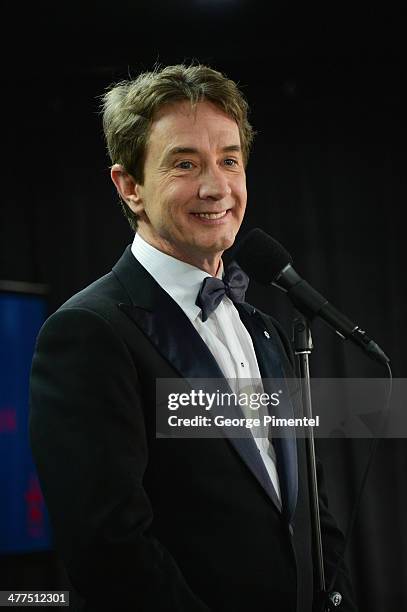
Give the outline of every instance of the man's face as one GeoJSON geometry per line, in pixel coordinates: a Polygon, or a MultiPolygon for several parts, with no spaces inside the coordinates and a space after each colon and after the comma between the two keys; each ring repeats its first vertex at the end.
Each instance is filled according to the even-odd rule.
{"type": "Polygon", "coordinates": [[[157,114],[153,122],[146,152],[143,185],[135,184],[135,195],[130,204],[132,208],[140,217],[138,228],[139,234],[154,246],[170,255],[202,268],[204,262],[216,262],[224,250],[232,245],[243,219],[247,200],[246,183],[238,126],[234,120],[210,102],[200,102],[194,111],[188,100],[164,106],[157,114]]]}

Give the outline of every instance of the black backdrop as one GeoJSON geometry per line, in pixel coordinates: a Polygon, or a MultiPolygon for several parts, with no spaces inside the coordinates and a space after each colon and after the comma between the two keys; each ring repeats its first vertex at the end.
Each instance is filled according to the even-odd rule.
{"type": "MultiPolygon", "coordinates": [[[[155,61],[166,64],[197,59],[223,71],[241,84],[252,108],[251,120],[258,132],[248,170],[248,209],[242,232],[258,225],[282,242],[293,255],[296,268],[346,314],[366,328],[391,357],[394,376],[406,376],[406,365],[402,355],[407,339],[403,209],[406,201],[405,65],[401,15],[383,10],[332,14],[278,8],[269,9],[261,2],[195,0],[185,4],[178,1],[114,5],[103,3],[44,5],[31,10],[11,7],[6,23],[14,35],[14,44],[5,51],[2,146],[6,154],[2,186],[0,258],[0,279],[48,283],[50,312],[56,309],[65,299],[108,270],[132,238],[109,178],[96,97],[112,82],[152,67],[155,61]]],[[[385,440],[380,443],[350,544],[348,555],[361,612],[394,612],[407,609],[407,531],[405,527],[407,452],[405,440],[385,440]]],[[[368,455],[368,441],[319,441],[319,451],[324,460],[332,509],[345,529],[368,455]]],[[[315,346],[311,366],[313,376],[385,377],[383,370],[317,322],[312,326],[315,346]]],[[[54,553],[3,557],[0,564],[0,588],[57,588],[65,584],[64,572],[54,553]]],[[[292,311],[283,295],[251,284],[248,300],[278,317],[290,335],[292,311]]]]}

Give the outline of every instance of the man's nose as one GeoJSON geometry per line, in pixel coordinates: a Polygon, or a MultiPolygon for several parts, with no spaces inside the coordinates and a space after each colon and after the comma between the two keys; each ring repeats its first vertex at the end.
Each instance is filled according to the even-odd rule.
{"type": "Polygon", "coordinates": [[[228,180],[228,178],[220,168],[217,166],[215,167],[207,168],[204,174],[202,174],[199,189],[199,195],[200,199],[205,199],[220,200],[231,194],[231,189],[228,180]]]}

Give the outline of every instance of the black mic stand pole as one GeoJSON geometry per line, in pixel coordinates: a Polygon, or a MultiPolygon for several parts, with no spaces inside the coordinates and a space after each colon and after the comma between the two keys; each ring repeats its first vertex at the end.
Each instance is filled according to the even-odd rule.
{"type": "MultiPolygon", "coordinates": [[[[306,440],[307,468],[308,472],[312,534],[312,540],[316,569],[318,595],[316,611],[321,612],[329,612],[331,603],[334,607],[339,606],[342,598],[339,592],[327,593],[323,560],[323,553],[320,520],[318,496],[318,490],[314,436],[312,426],[308,426],[306,440]]],[[[309,419],[313,419],[309,364],[309,357],[313,348],[311,333],[307,319],[300,314],[293,321],[293,337],[294,351],[298,359],[304,416],[309,419]]]]}

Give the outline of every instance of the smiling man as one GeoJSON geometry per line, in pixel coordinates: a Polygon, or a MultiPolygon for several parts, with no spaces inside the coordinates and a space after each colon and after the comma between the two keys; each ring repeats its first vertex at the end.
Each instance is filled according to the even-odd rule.
{"type": "Polygon", "coordinates": [[[133,178],[121,164],[114,164],[111,172],[113,180],[122,198],[138,218],[138,233],[141,238],[159,250],[207,272],[212,275],[216,275],[223,251],[232,245],[242,222],[247,200],[244,162],[238,126],[235,120],[210,101],[199,101],[194,108],[188,100],[165,104],[156,114],[151,125],[144,165],[144,179],[142,183],[133,178]]]}
{"type": "MultiPolygon", "coordinates": [[[[243,381],[269,379],[293,375],[289,344],[275,321],[243,302],[248,278],[235,266],[224,272],[221,254],[233,245],[245,212],[247,195],[245,174],[253,133],[247,119],[247,104],[235,83],[210,67],[176,65],[142,74],[136,80],[118,83],[105,94],[103,104],[105,136],[112,163],[111,175],[136,238],[110,273],[71,298],[46,323],[40,333],[33,362],[31,384],[31,442],[42,486],[54,529],[56,542],[84,611],[116,610],[138,612],[244,612],[266,610],[281,612],[311,612],[315,595],[304,444],[249,437],[241,441],[232,437],[167,439],[156,437],[156,379],[209,379],[243,381]]],[[[321,519],[328,581],[344,542],[330,515],[321,489],[321,519]]],[[[341,566],[336,587],[343,595],[342,611],[354,611],[347,574],[341,566]]]]}

